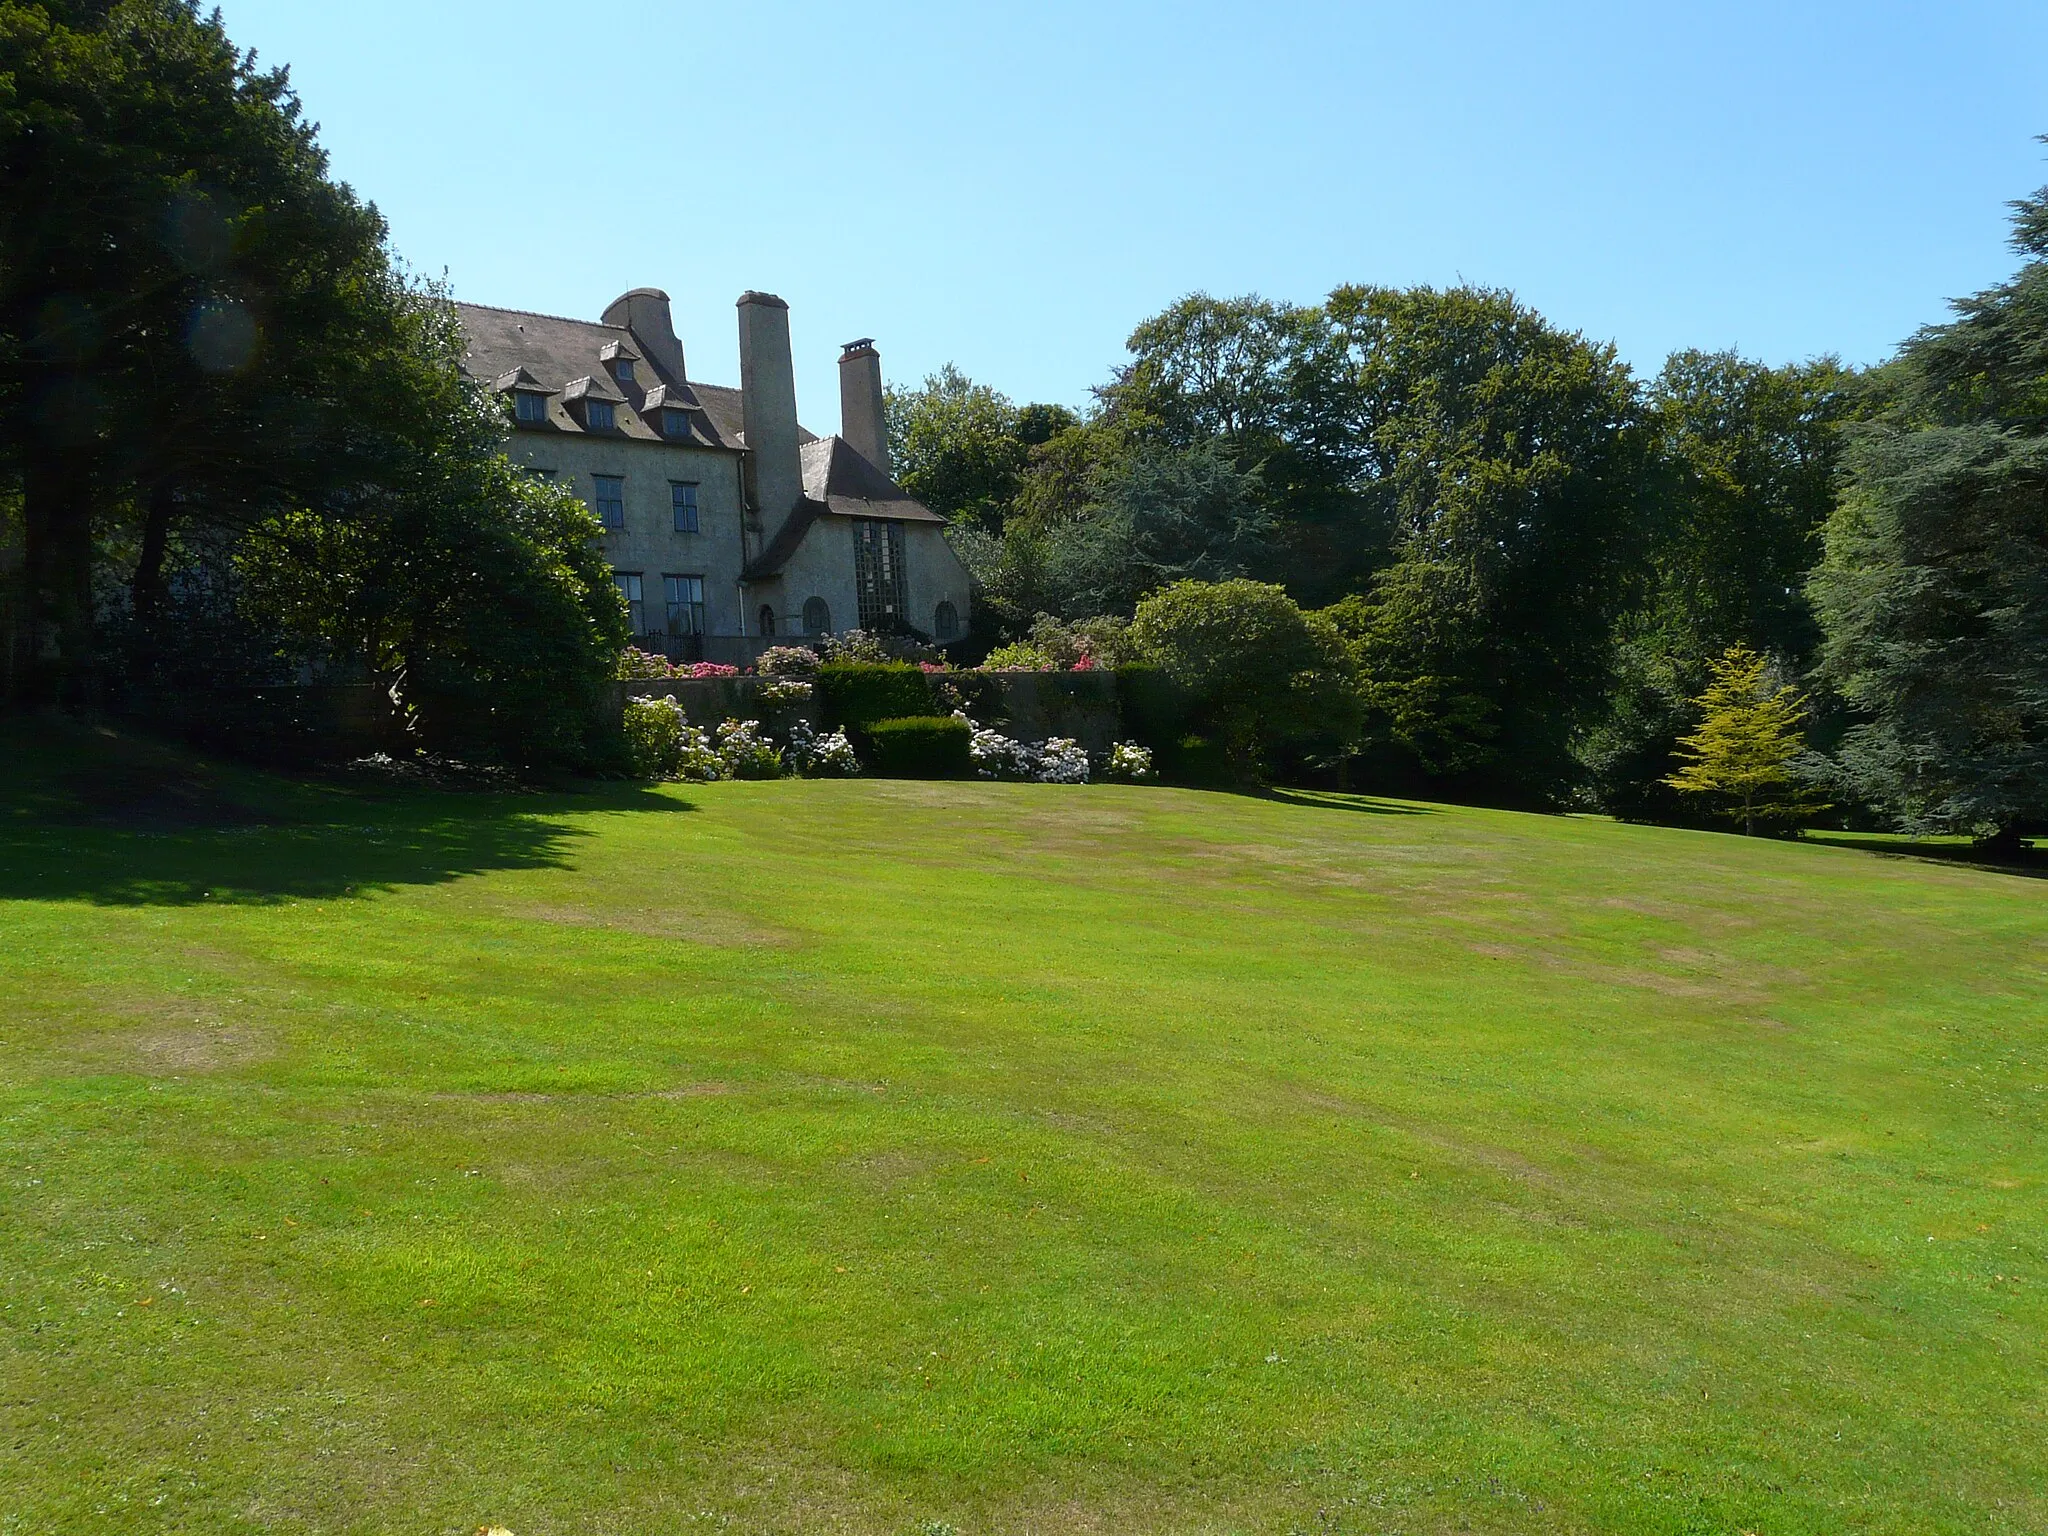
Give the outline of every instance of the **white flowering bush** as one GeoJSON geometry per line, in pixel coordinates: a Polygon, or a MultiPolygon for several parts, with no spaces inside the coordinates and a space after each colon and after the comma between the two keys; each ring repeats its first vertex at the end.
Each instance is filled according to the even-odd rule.
{"type": "Polygon", "coordinates": [[[978,777],[1015,782],[1087,783],[1091,774],[1087,751],[1071,738],[1054,738],[1038,744],[1024,743],[976,723],[962,711],[955,711],[955,717],[966,722],[971,731],[969,753],[978,777]]]}
{"type": "Polygon", "coordinates": [[[790,678],[814,677],[821,663],[817,652],[807,647],[797,646],[773,646],[763,651],[756,663],[756,669],[760,675],[790,678]]]}
{"type": "Polygon", "coordinates": [[[741,721],[728,719],[718,728],[716,755],[723,777],[741,780],[764,780],[781,778],[784,766],[782,753],[763,735],[758,721],[741,721]]]}
{"type": "Polygon", "coordinates": [[[725,777],[724,766],[706,731],[690,725],[680,704],[673,695],[657,699],[639,698],[626,701],[622,726],[634,772],[643,778],[703,782],[725,777]]]}
{"type": "Polygon", "coordinates": [[[1087,752],[1076,740],[1065,738],[1051,738],[1037,748],[1038,760],[1037,778],[1041,782],[1061,784],[1086,784],[1090,777],[1090,760],[1087,752]]]}
{"type": "Polygon", "coordinates": [[[1119,742],[1114,744],[1103,770],[1103,777],[1110,781],[1133,783],[1150,782],[1155,776],[1152,751],[1138,743],[1119,742]]]}
{"type": "Polygon", "coordinates": [[[859,774],[860,766],[850,741],[840,729],[820,736],[808,721],[798,720],[791,725],[785,757],[791,771],[806,777],[850,777],[859,774]]]}

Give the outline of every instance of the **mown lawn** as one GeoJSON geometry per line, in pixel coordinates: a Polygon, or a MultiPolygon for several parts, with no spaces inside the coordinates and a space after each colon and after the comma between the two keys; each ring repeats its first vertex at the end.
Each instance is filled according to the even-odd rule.
{"type": "Polygon", "coordinates": [[[500,797],[289,784],[37,725],[0,740],[0,1536],[47,1532],[773,1532],[1211,1532],[2020,1533],[2048,1529],[2048,881],[1868,851],[1341,797],[1274,799],[1113,787],[796,783],[500,797]]]}

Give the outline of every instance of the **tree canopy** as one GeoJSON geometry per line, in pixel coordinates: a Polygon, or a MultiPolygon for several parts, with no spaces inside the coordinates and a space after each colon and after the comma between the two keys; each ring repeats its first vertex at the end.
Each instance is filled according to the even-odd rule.
{"type": "Polygon", "coordinates": [[[2026,261],[2014,279],[1959,303],[1955,320],[1920,332],[1875,381],[1882,409],[1851,433],[1845,453],[1846,488],[1826,528],[1825,554],[1810,585],[1825,630],[1820,673],[1860,715],[1838,753],[1847,785],[1910,827],[2008,839],[2048,824],[2048,190],[2016,205],[2014,245],[2026,261]]]}

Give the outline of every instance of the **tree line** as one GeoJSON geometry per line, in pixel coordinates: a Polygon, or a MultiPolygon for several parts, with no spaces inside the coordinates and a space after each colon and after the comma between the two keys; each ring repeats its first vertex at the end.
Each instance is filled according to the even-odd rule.
{"type": "MultiPolygon", "coordinates": [[[[1713,741],[1698,701],[1741,655],[1752,693],[1797,692],[1802,706],[1758,713],[1803,728],[1805,801],[1914,828],[2013,839],[2048,822],[2048,193],[2013,205],[2018,271],[1867,370],[1822,360],[1776,368],[1725,352],[1680,352],[1650,379],[1500,290],[1343,286],[1314,306],[1193,295],[1143,323],[1085,411],[1014,402],[951,369],[889,399],[892,446],[903,483],[942,514],[979,587],[974,647],[1099,631],[1158,603],[1142,630],[1202,675],[1260,678],[1295,654],[1329,658],[1348,684],[1304,729],[1294,772],[1347,770],[1363,786],[1684,820],[1688,742],[1713,741]],[[1221,623],[1184,588],[1227,585],[1240,617],[1221,623]],[[1304,630],[1272,606],[1269,592],[1314,618],[1304,630]]],[[[477,756],[590,765],[610,750],[592,721],[627,628],[590,512],[565,488],[520,475],[503,455],[504,408],[461,374],[462,336],[443,293],[404,269],[375,208],[335,180],[284,71],[264,68],[191,0],[0,0],[0,690],[11,704],[231,692],[308,679],[373,681],[477,756]]]]}
{"type": "Polygon", "coordinates": [[[1143,323],[1085,413],[1013,402],[951,368],[889,398],[892,446],[902,483],[954,520],[953,540],[981,586],[978,641],[993,647],[1048,623],[1131,615],[1151,595],[1183,582],[1267,582],[1333,625],[1349,645],[1363,706],[1353,783],[1538,806],[1591,806],[1636,819],[1692,819],[1683,770],[1708,689],[1733,651],[1754,656],[1754,688],[1811,691],[1803,800],[1917,829],[2011,838],[2048,820],[2048,193],[2014,204],[2019,274],[1911,338],[1885,365],[1854,370],[1831,358],[1774,367],[1727,352],[1677,352],[1653,378],[1637,378],[1608,345],[1562,329],[1502,290],[1343,286],[1314,306],[1193,295],[1143,323]]]}

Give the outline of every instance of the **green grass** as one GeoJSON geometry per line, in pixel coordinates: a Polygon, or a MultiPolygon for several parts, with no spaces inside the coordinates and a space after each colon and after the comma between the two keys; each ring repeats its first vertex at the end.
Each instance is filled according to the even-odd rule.
{"type": "Polygon", "coordinates": [[[1125,788],[828,781],[495,798],[291,784],[38,726],[0,739],[0,1535],[48,1532],[691,1532],[1214,1532],[2019,1533],[2048,1529],[2048,1140],[2048,882],[1944,862],[1609,823],[1321,796],[1269,799],[1125,788]]]}

